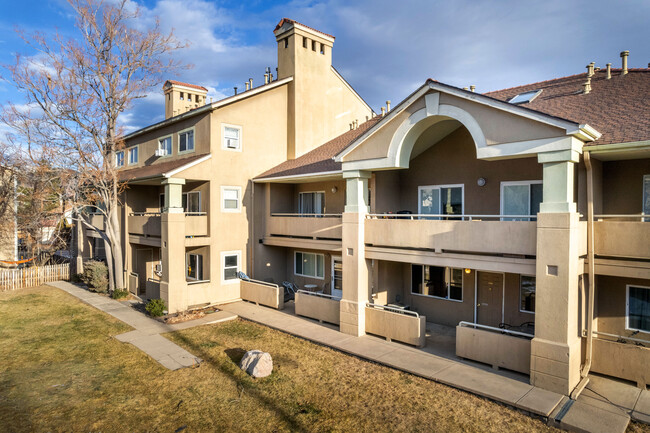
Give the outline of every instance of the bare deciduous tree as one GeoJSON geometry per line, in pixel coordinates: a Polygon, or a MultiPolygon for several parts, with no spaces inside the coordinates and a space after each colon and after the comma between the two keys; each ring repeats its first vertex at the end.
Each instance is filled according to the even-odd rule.
{"type": "Polygon", "coordinates": [[[119,122],[120,115],[129,108],[135,99],[144,97],[150,89],[161,81],[161,74],[180,67],[168,55],[183,46],[171,33],[164,34],[157,23],[145,30],[140,30],[140,11],[126,0],[111,2],[96,0],[67,0],[77,15],[76,25],[80,32],[79,39],[64,39],[58,33],[49,38],[37,33],[23,39],[39,52],[31,58],[17,57],[15,64],[7,67],[10,73],[9,78],[25,96],[26,104],[19,106],[11,104],[4,111],[3,120],[15,129],[17,140],[33,158],[49,161],[52,166],[66,170],[62,180],[69,197],[77,210],[88,206],[105,215],[105,229],[91,226],[87,220],[80,220],[83,224],[96,230],[105,241],[111,289],[124,288],[122,250],[118,212],[122,186],[115,164],[116,153],[124,147],[119,122]]]}

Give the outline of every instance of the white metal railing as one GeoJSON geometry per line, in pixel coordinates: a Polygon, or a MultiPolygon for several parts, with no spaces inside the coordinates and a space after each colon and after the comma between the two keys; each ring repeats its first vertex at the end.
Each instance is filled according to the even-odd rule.
{"type": "Polygon", "coordinates": [[[315,213],[271,213],[271,217],[295,217],[318,218],[339,218],[343,216],[339,212],[338,214],[328,213],[319,214],[315,213]]]}
{"type": "Polygon", "coordinates": [[[269,287],[278,288],[279,290],[279,285],[274,283],[267,282],[250,278],[249,277],[245,278],[238,277],[240,280],[254,283],[267,286],[269,287]]]}
{"type": "Polygon", "coordinates": [[[506,329],[495,327],[469,322],[464,321],[460,321],[459,326],[471,327],[481,329],[483,329],[495,332],[503,333],[520,336],[533,339],[534,335],[517,331],[514,331],[506,329]]]}
{"type": "Polygon", "coordinates": [[[308,295],[321,297],[330,299],[340,301],[340,297],[328,294],[316,292],[311,292],[306,290],[300,289],[296,292],[308,295]]]}
{"type": "Polygon", "coordinates": [[[644,221],[650,221],[650,214],[641,213],[639,214],[619,214],[621,215],[613,214],[608,214],[594,215],[594,220],[601,221],[607,219],[615,219],[613,218],[622,219],[632,219],[644,221]]]}
{"type": "Polygon", "coordinates": [[[614,334],[606,333],[604,332],[594,331],[591,333],[597,336],[604,336],[612,338],[616,338],[618,340],[623,340],[641,343],[644,344],[650,345],[650,340],[646,340],[614,334]]]}
{"type": "Polygon", "coordinates": [[[202,216],[207,215],[207,212],[185,212],[185,215],[188,216],[202,216]]]}
{"type": "Polygon", "coordinates": [[[190,285],[200,284],[204,283],[208,283],[211,281],[209,280],[186,280],[187,284],[190,285]]]}
{"type": "Polygon", "coordinates": [[[159,216],[157,217],[161,216],[161,214],[160,212],[132,212],[134,213],[130,213],[129,216],[159,216]]]}
{"type": "Polygon", "coordinates": [[[401,314],[409,315],[414,317],[419,318],[420,316],[416,311],[408,310],[392,307],[386,306],[387,305],[374,304],[367,302],[366,301],[366,306],[368,307],[385,310],[386,311],[393,312],[401,314]]]}
{"type": "Polygon", "coordinates": [[[386,214],[367,214],[366,219],[396,219],[419,220],[457,220],[466,221],[497,220],[502,221],[522,219],[523,220],[528,221],[536,219],[536,216],[532,215],[470,215],[460,214],[456,215],[448,214],[405,214],[390,213],[386,214]]]}

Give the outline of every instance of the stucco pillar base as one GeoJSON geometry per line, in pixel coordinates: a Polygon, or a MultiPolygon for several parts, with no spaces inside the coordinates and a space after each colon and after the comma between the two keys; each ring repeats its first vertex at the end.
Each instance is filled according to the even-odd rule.
{"type": "Polygon", "coordinates": [[[365,335],[365,305],[358,304],[358,303],[342,299],[340,302],[340,332],[355,336],[360,336],[365,335]]]}
{"type": "MultiPolygon", "coordinates": [[[[185,214],[181,212],[164,212],[161,217],[161,249],[163,273],[160,288],[160,297],[165,301],[169,313],[173,313],[186,310],[188,306],[187,295],[187,285],[185,275],[185,214]]],[[[169,210],[175,210],[173,207],[169,210]]]]}
{"type": "Polygon", "coordinates": [[[534,338],[531,343],[531,360],[530,383],[535,386],[551,391],[566,395],[570,394],[580,381],[580,373],[581,343],[579,339],[575,340],[571,345],[540,339],[542,338],[534,338]]]}

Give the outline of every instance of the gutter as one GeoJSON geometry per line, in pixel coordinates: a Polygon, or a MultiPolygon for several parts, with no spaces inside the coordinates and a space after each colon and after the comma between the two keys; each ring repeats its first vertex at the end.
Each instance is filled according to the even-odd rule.
{"type": "Polygon", "coordinates": [[[575,400],[585,388],[589,381],[588,375],[592,364],[593,330],[594,309],[595,299],[595,263],[594,240],[594,234],[593,187],[593,172],[589,152],[584,152],[584,159],[587,177],[587,244],[588,266],[588,301],[586,346],[585,361],[581,369],[581,380],[571,393],[571,398],[575,400]]]}

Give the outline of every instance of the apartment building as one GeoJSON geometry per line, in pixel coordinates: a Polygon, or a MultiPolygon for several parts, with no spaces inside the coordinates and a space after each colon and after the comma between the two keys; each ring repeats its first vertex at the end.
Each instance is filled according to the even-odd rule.
{"type": "Polygon", "coordinates": [[[16,216],[17,212],[16,189],[16,182],[12,172],[4,167],[0,166],[0,267],[5,266],[14,266],[13,262],[17,260],[17,254],[18,242],[16,216]]]}
{"type": "MultiPolygon", "coordinates": [[[[251,78],[231,96],[216,102],[207,102],[207,89],[201,86],[170,80],[164,84],[165,120],[131,133],[125,137],[125,149],[117,154],[115,162],[126,185],[120,217],[126,280],[130,291],[144,298],[163,298],[171,313],[211,303],[232,301],[240,298],[238,271],[252,269],[252,219],[261,210],[254,207],[254,191],[251,179],[286,160],[299,157],[349,129],[352,122],[369,119],[374,113],[331,64],[335,37],[284,18],[274,30],[278,49],[277,69],[267,68],[264,78],[255,83],[251,78]]],[[[81,230],[79,260],[105,257],[104,243],[93,230],[81,230]]],[[[103,215],[95,214],[90,216],[93,226],[104,227],[103,215]]]]}
{"type": "MultiPolygon", "coordinates": [[[[250,80],[241,92],[215,103],[206,103],[206,88],[174,81],[164,83],[166,120],[127,135],[125,151],[116,158],[126,187],[121,215],[126,275],[132,292],[144,298],[164,298],[170,312],[243,298],[282,309],[284,301],[281,283],[288,280],[303,290],[295,296],[295,313],[338,325],[341,332],[354,335],[374,334],[417,346],[435,343],[435,331],[443,328],[455,333],[455,355],[527,374],[534,385],[568,395],[583,385],[588,370],[626,379],[645,387],[650,381],[650,223],[650,135],[650,69],[627,69],[627,52],[622,53],[622,67],[597,69],[591,63],[585,73],[485,94],[429,80],[393,108],[388,104],[377,116],[331,65],[334,37],[284,18],[274,31],[278,45],[278,69],[256,88],[250,80]],[[236,272],[244,271],[255,280],[239,281],[236,272]]],[[[83,231],[81,257],[102,257],[102,244],[92,231],[83,231]]],[[[99,215],[90,216],[97,227],[103,224],[99,215]]]]}
{"type": "Polygon", "coordinates": [[[399,104],[297,159],[288,160],[255,178],[256,209],[265,210],[254,222],[255,254],[253,278],[268,282],[288,280],[319,294],[311,297],[301,292],[294,303],[297,314],[338,324],[341,332],[356,335],[370,333],[419,346],[435,343],[435,329],[455,329],[456,355],[530,375],[531,384],[568,395],[583,386],[588,370],[632,381],[645,389],[650,380],[650,218],[650,158],[650,69],[627,69],[627,52],[622,52],[622,67],[597,69],[590,63],[585,73],[485,94],[454,87],[429,79],[399,104]]]}

